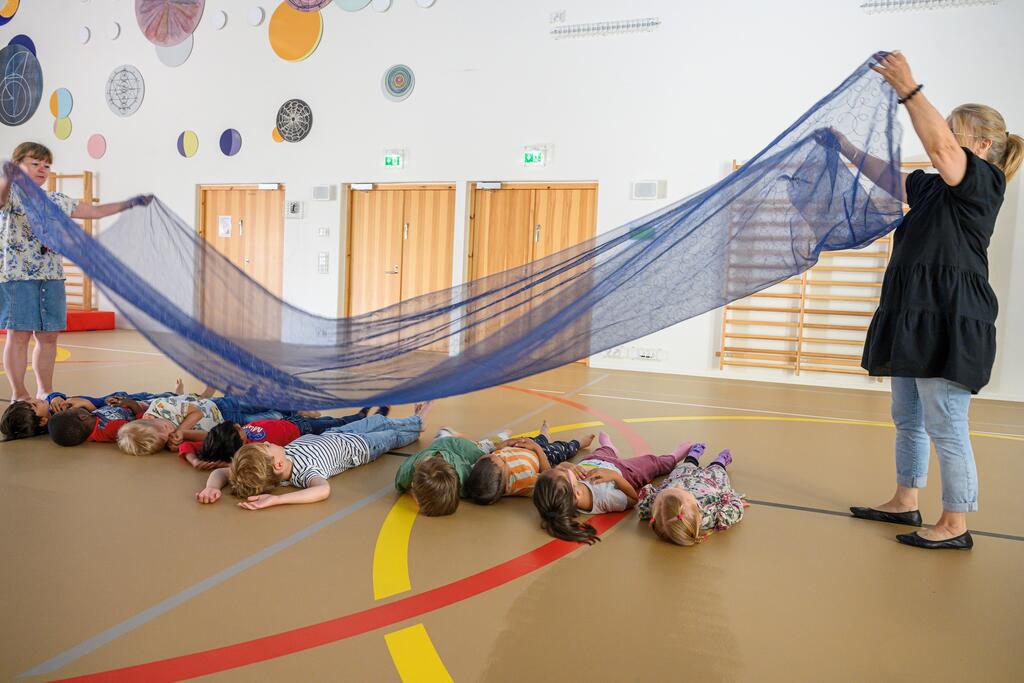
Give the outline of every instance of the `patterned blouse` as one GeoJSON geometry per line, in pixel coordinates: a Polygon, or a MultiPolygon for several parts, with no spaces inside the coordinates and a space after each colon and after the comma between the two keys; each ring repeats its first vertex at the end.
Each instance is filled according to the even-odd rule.
{"type": "Polygon", "coordinates": [[[673,471],[658,485],[649,484],[641,489],[637,509],[640,518],[645,520],[651,518],[651,510],[656,495],[667,488],[679,486],[692,493],[697,500],[702,515],[701,529],[706,531],[717,530],[724,530],[737,523],[742,519],[744,508],[743,496],[732,490],[728,475],[723,467],[702,467],[686,461],[678,463],[673,471]]]}
{"type": "MultiPolygon", "coordinates": [[[[26,213],[22,206],[20,190],[12,185],[8,202],[0,207],[0,282],[31,280],[61,280],[65,278],[61,255],[45,247],[33,232],[26,213]]],[[[70,216],[78,204],[78,200],[56,192],[47,192],[47,197],[59,207],[64,213],[70,216]]]]}

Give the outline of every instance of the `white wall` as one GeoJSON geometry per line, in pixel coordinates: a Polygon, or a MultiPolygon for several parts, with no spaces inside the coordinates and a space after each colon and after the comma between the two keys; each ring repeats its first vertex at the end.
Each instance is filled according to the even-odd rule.
{"type": "MultiPolygon", "coordinates": [[[[409,0],[394,0],[391,11],[347,13],[332,5],[324,9],[325,29],[321,47],[303,63],[283,63],[269,48],[266,26],[251,28],[244,12],[259,1],[207,0],[207,19],[219,8],[229,12],[228,27],[218,32],[206,21],[197,29],[192,59],[176,70],[162,65],[136,25],[129,0],[23,2],[16,19],[0,30],[0,39],[25,32],[36,41],[47,90],[36,117],[18,129],[0,129],[6,146],[31,137],[52,146],[59,170],[90,168],[99,172],[103,199],[110,200],[153,191],[188,219],[195,217],[195,184],[226,182],[283,182],[291,199],[306,200],[306,219],[286,221],[284,296],[289,300],[323,315],[336,315],[344,306],[343,204],[308,202],[312,184],[378,181],[440,181],[460,183],[456,236],[464,233],[466,183],[473,180],[593,180],[599,183],[599,230],[609,229],[661,205],[628,199],[630,180],[665,178],[670,198],[688,194],[722,177],[732,160],[750,157],[876,49],[903,49],[932,101],[944,111],[963,101],[983,101],[1001,110],[1015,131],[1024,130],[1024,98],[1016,68],[1024,59],[1019,33],[1024,17],[1020,0],[1004,0],[999,6],[880,15],[865,15],[858,0],[756,0],[695,3],[672,0],[440,0],[428,11],[409,0]],[[573,22],[658,16],[664,23],[654,33],[556,41],[548,36],[550,13],[559,9],[573,22]],[[136,64],[146,78],[146,101],[135,116],[121,120],[108,110],[102,95],[109,70],[122,63],[136,64]],[[270,136],[278,106],[291,96],[307,100],[314,112],[313,132],[300,144],[275,144],[270,136]],[[381,72],[394,63],[407,63],[416,71],[417,89],[408,101],[393,104],[380,94],[381,72]],[[56,141],[47,105],[49,92],[62,85],[72,90],[74,133],[68,141],[56,141]],[[517,163],[522,146],[534,143],[553,144],[552,160],[546,168],[526,169],[517,163]],[[226,126],[241,130],[244,146],[235,158],[221,156],[216,141],[226,126]],[[198,131],[201,150],[190,160],[176,154],[175,139],[186,128],[198,131]],[[106,134],[110,151],[98,162],[86,156],[85,142],[93,131],[106,134]],[[406,148],[408,168],[397,172],[382,169],[382,149],[406,148]],[[332,274],[313,275],[317,250],[331,252],[332,274]],[[93,41],[82,47],[74,38],[80,25],[92,27],[93,41]],[[125,29],[117,42],[106,38],[106,27],[115,19],[125,29]],[[320,225],[331,228],[328,239],[316,235],[320,225]]],[[[986,395],[1024,400],[1024,360],[1007,349],[1024,334],[1024,246],[1019,178],[1010,189],[992,248],[992,280],[1002,304],[998,363],[986,395]]],[[[594,366],[719,375],[715,362],[721,314],[714,312],[660,333],[648,345],[666,349],[664,361],[624,361],[596,356],[594,366]]],[[[879,385],[860,378],[810,374],[798,381],[871,388],[879,385]]],[[[905,158],[918,158],[921,147],[906,126],[905,158]]],[[[736,371],[729,374],[778,380],[779,374],[736,371]]],[[[459,243],[455,268],[460,279],[465,249],[459,243]]],[[[263,1],[269,16],[278,3],[263,1]]]]}

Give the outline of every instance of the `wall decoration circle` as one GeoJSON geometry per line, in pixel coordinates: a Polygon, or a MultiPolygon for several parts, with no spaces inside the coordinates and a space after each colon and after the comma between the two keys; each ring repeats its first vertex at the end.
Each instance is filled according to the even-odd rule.
{"type": "Polygon", "coordinates": [[[247,20],[250,25],[254,27],[260,26],[263,22],[265,18],[265,11],[262,7],[254,6],[249,11],[247,15],[247,20]]]}
{"type": "Polygon", "coordinates": [[[361,10],[367,6],[370,2],[370,0],[334,0],[336,5],[343,10],[353,12],[361,10]]]}
{"type": "Polygon", "coordinates": [[[108,27],[107,33],[110,40],[116,40],[120,37],[121,31],[121,27],[119,23],[115,21],[111,23],[108,27]]]}
{"type": "Polygon", "coordinates": [[[21,45],[31,51],[33,55],[37,55],[36,46],[30,37],[20,33],[10,40],[8,44],[17,45],[21,45]]]}
{"type": "Polygon", "coordinates": [[[284,141],[284,139],[281,134],[279,130],[275,127],[272,131],[271,135],[275,143],[280,143],[284,141]]]}
{"type": "Polygon", "coordinates": [[[213,26],[216,30],[220,30],[224,28],[228,21],[228,14],[223,10],[218,10],[212,15],[211,20],[213,26]]]}
{"type": "Polygon", "coordinates": [[[409,97],[414,88],[415,82],[415,77],[411,68],[405,65],[399,64],[391,67],[385,72],[382,78],[382,89],[385,96],[394,101],[401,101],[409,97]]]}
{"type": "Polygon", "coordinates": [[[104,156],[107,148],[107,144],[104,135],[96,133],[90,136],[87,142],[87,153],[94,159],[99,159],[104,156]]]}
{"type": "Polygon", "coordinates": [[[135,10],[137,22],[141,31],[149,41],[159,46],[168,47],[179,44],[194,32],[202,16],[206,0],[135,0],[135,10]]]}
{"type": "Polygon", "coordinates": [[[0,26],[1,26],[9,22],[17,11],[20,5],[20,0],[0,0],[0,26]]]}
{"type": "Polygon", "coordinates": [[[375,11],[383,13],[390,9],[393,0],[371,0],[371,8],[375,11]]]}
{"type": "Polygon", "coordinates": [[[321,39],[323,31],[323,20],[320,12],[300,12],[286,2],[281,2],[271,17],[269,24],[268,35],[272,49],[281,58],[287,61],[301,61],[310,56],[316,49],[321,39]]]}
{"type": "Polygon", "coordinates": [[[307,136],[311,129],[313,121],[313,117],[311,109],[307,103],[300,99],[290,99],[281,105],[277,113],[276,122],[276,129],[284,140],[290,142],[299,142],[307,136]]]}
{"type": "Polygon", "coordinates": [[[228,156],[233,156],[239,152],[242,144],[242,139],[240,134],[236,129],[230,128],[223,131],[220,137],[219,144],[222,153],[228,156]]]}
{"type": "Polygon", "coordinates": [[[0,50],[0,120],[6,126],[16,126],[22,124],[34,115],[42,96],[43,74],[39,63],[34,54],[22,45],[8,45],[0,50]]]}
{"type": "Polygon", "coordinates": [[[54,132],[57,138],[61,140],[66,140],[71,135],[72,129],[72,123],[70,118],[58,118],[54,124],[54,132]]]}
{"type": "Polygon", "coordinates": [[[83,45],[87,44],[91,38],[91,31],[88,26],[83,26],[79,28],[77,36],[79,42],[83,45]]]}
{"type": "Polygon", "coordinates": [[[299,11],[306,12],[318,11],[329,4],[333,0],[286,0],[290,6],[299,11]]]}
{"type": "Polygon", "coordinates": [[[177,149],[179,154],[185,158],[189,158],[195,155],[198,150],[199,144],[199,139],[196,133],[190,130],[185,130],[178,136],[177,143],[177,149]]]}
{"type": "Polygon", "coordinates": [[[136,67],[126,64],[118,67],[113,70],[108,78],[106,86],[106,99],[109,107],[115,114],[124,117],[134,114],[142,104],[145,93],[145,85],[143,77],[136,67]]]}
{"type": "Polygon", "coordinates": [[[429,8],[435,4],[435,0],[416,0],[417,5],[422,8],[429,8]]]}
{"type": "Polygon", "coordinates": [[[56,118],[65,118],[69,116],[73,107],[73,97],[68,89],[61,87],[52,92],[49,103],[51,114],[56,118]]]}
{"type": "Polygon", "coordinates": [[[176,67],[185,63],[188,59],[192,51],[194,44],[194,37],[190,34],[185,40],[178,44],[170,47],[156,46],[155,49],[159,60],[165,65],[169,67],[176,67]]]}

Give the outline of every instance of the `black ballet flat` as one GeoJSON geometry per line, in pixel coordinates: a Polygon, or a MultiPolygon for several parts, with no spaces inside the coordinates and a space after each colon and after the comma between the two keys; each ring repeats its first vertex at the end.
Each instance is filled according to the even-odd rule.
{"type": "Polygon", "coordinates": [[[920,537],[917,532],[910,534],[901,534],[896,536],[896,540],[903,544],[928,549],[958,549],[965,550],[973,548],[973,539],[969,531],[967,531],[956,537],[939,541],[933,541],[920,537]]]}
{"type": "Polygon", "coordinates": [[[867,507],[850,507],[849,509],[854,517],[875,521],[914,526],[918,527],[922,526],[922,518],[918,510],[898,513],[886,512],[867,507]]]}

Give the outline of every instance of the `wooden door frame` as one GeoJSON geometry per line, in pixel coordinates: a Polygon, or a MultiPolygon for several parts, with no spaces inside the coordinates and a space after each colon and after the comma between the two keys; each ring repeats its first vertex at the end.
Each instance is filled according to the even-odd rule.
{"type": "MultiPolygon", "coordinates": [[[[271,183],[202,183],[196,185],[196,210],[195,231],[201,243],[205,247],[207,243],[203,222],[206,202],[205,197],[205,191],[261,190],[263,185],[275,184],[278,190],[283,191],[287,197],[286,185],[282,183],[271,183]]],[[[195,271],[196,289],[194,293],[195,301],[195,308],[198,320],[204,320],[204,312],[205,300],[202,294],[202,276],[205,266],[205,249],[204,247],[196,260],[195,271]]],[[[282,239],[280,252],[282,256],[281,263],[282,276],[281,283],[281,296],[283,300],[284,280],[284,235],[282,231],[282,239]]]]}
{"type": "Polygon", "coordinates": [[[342,183],[343,192],[345,197],[345,294],[344,317],[351,317],[352,282],[352,272],[351,261],[353,220],[352,219],[352,193],[380,190],[390,191],[419,190],[456,191],[456,183],[450,182],[422,183],[383,183],[379,182],[369,183],[373,187],[369,190],[353,188],[353,185],[363,184],[356,182],[351,183],[342,183]]]}

